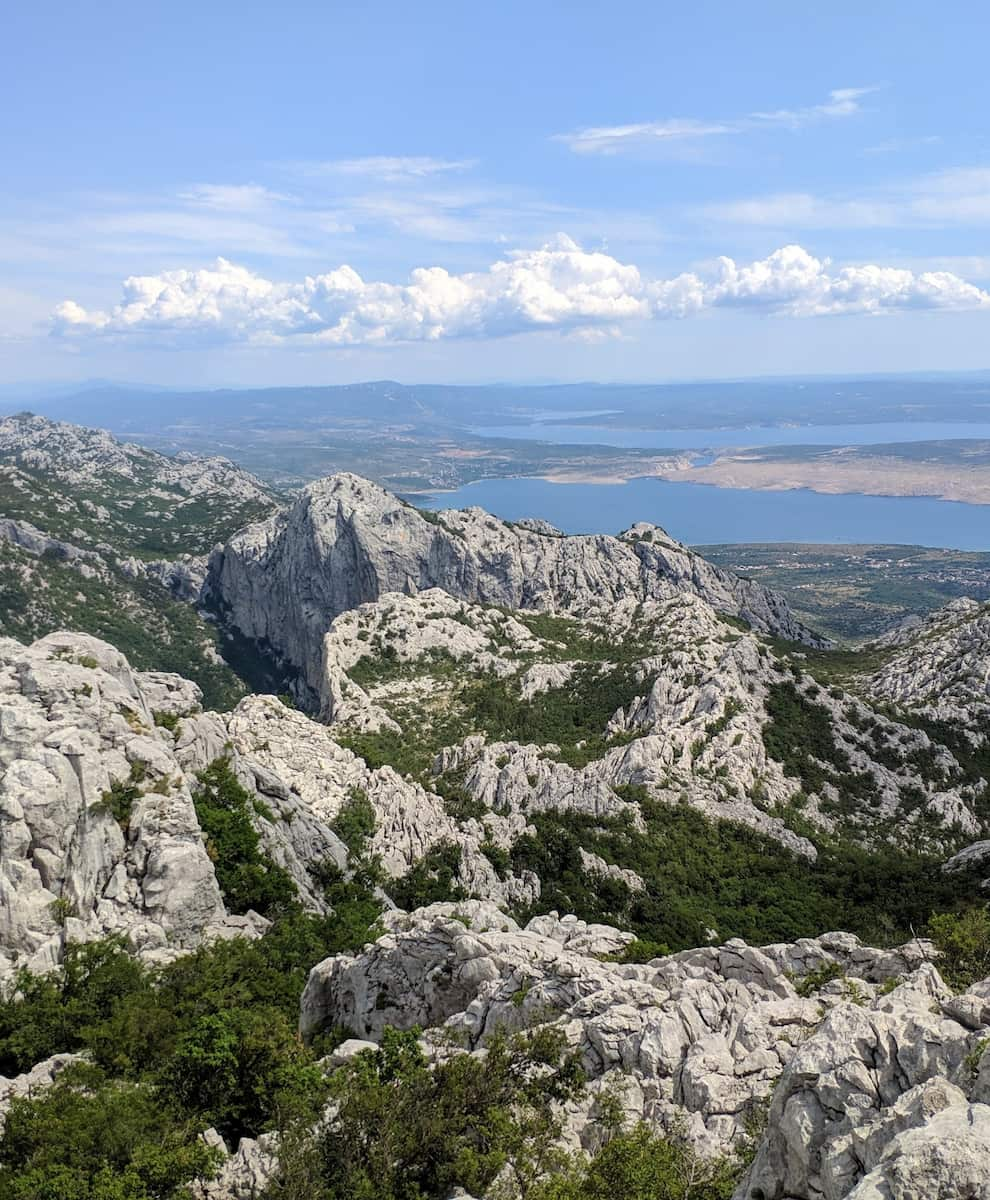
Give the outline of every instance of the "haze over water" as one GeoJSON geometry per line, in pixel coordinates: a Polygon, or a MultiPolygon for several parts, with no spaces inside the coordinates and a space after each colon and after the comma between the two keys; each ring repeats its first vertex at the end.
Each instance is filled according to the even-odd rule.
{"type": "Polygon", "coordinates": [[[959,439],[990,439],[990,423],[960,422],[906,422],[895,422],[830,425],[771,426],[756,425],[722,429],[655,429],[633,430],[601,426],[541,423],[478,428],[472,431],[480,436],[552,442],[556,444],[605,445],[630,448],[699,449],[736,447],[821,445],[854,446],[959,439]]]}

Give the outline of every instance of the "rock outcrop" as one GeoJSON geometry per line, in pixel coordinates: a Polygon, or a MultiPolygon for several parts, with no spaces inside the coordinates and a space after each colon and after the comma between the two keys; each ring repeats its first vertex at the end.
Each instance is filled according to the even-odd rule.
{"type": "Polygon", "coordinates": [[[307,486],[290,508],[237,534],[212,556],[205,592],[228,625],[299,673],[312,692],[319,695],[322,638],[336,616],[389,592],[412,593],[436,587],[461,600],[516,609],[570,611],[590,601],[663,600],[690,593],[768,633],[818,644],[820,640],[796,620],[780,595],[707,563],[656,526],[639,524],[620,536],[561,536],[529,523],[515,526],[477,508],[424,514],[369,481],[350,474],[339,474],[307,486]]]}
{"type": "Polygon", "coordinates": [[[613,962],[630,938],[619,931],[549,914],[521,927],[490,905],[468,901],[386,916],[388,932],[359,955],[330,958],[313,969],[301,1002],[301,1028],[305,1036],[332,1025],[347,1025],[359,1039],[378,1040],[385,1026],[422,1026],[433,1054],[447,1054],[451,1044],[481,1053],[493,1032],[556,1023],[579,1055],[590,1082],[587,1096],[567,1114],[567,1140],[575,1148],[595,1149],[597,1097],[617,1089],[628,1121],[645,1120],[656,1128],[685,1131],[701,1154],[731,1154],[746,1140],[769,1102],[767,1121],[752,1167],[736,1193],[737,1200],[862,1200],[990,1195],[990,1158],[986,1154],[990,1115],[990,981],[954,998],[930,962],[931,947],[916,942],[891,951],[871,950],[846,933],[756,949],[738,941],[633,965],[613,962]]]}
{"type": "MultiPolygon", "coordinates": [[[[441,799],[386,767],[375,770],[334,740],[329,730],[271,697],[249,697],[228,715],[201,712],[199,688],[180,677],[160,672],[136,673],[114,647],[84,634],[52,634],[29,646],[0,638],[0,978],[20,965],[42,972],[61,960],[66,944],[120,933],[142,957],[161,962],[213,936],[256,935],[268,924],[255,914],[233,915],[226,910],[192,800],[199,772],[225,756],[253,800],[252,818],[269,858],[290,873],[303,904],[318,912],[324,905],[317,877],[325,860],[345,867],[348,851],[331,828],[342,807],[359,794],[371,804],[376,826],[367,848],[380,858],[388,875],[402,876],[435,845],[448,841],[456,845],[464,887],[507,903],[526,903],[539,893],[534,876],[500,878],[481,849],[487,833],[477,821],[463,828],[447,814],[441,799]]],[[[512,822],[496,822],[504,840],[512,822]]],[[[518,835],[526,821],[515,819],[518,835]]]]}
{"type": "Polygon", "coordinates": [[[983,742],[990,712],[990,605],[961,598],[921,618],[906,622],[872,644],[870,650],[887,652],[885,664],[867,678],[867,685],[872,696],[904,706],[931,720],[952,722],[970,729],[979,741],[983,742]]]}

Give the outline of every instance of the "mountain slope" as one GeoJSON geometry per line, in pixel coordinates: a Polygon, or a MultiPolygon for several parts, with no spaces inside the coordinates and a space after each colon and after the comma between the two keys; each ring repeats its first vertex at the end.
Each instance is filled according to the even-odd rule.
{"type": "Polygon", "coordinates": [[[28,413],[0,419],[0,513],[9,518],[29,520],[53,536],[95,546],[108,542],[117,554],[127,553],[144,560],[167,556],[203,554],[240,527],[273,510],[273,495],[261,483],[226,459],[182,455],[172,458],[135,445],[120,442],[107,432],[48,420],[28,413]]]}
{"type": "Polygon", "coordinates": [[[2,618],[32,644],[0,637],[0,1195],[75,1194],[175,1195],[183,1182],[204,1200],[359,1194],[340,1182],[354,1146],[392,1172],[402,1140],[405,1194],[420,1163],[441,1163],[423,1194],[508,1200],[516,1169],[534,1200],[587,1200],[587,1171],[609,1179],[609,1195],[632,1194],[634,1175],[725,1200],[889,1200],[890,1196],[982,1196],[990,1184],[990,915],[978,902],[990,817],[987,607],[962,601],[855,654],[821,647],[773,594],[710,566],[649,525],[615,538],[565,538],[539,521],[511,526],[477,510],[424,515],[354,476],[325,480],[268,520],[231,531],[243,505],[275,505],[228,464],[180,463],[32,419],[5,433],[16,513],[0,523],[2,618]],[[157,558],[155,505],[174,505],[195,549],[223,534],[209,567],[209,597],[244,648],[290,672],[316,717],[272,696],[248,695],[227,712],[210,711],[196,683],[159,669],[186,654],[201,677],[214,646],[206,621],[166,589],[197,599],[203,556],[157,558]],[[32,633],[61,618],[136,648],[148,670],[86,632],[32,633]],[[569,1081],[538,1121],[539,1088],[569,1081]],[[491,1131],[493,1153],[477,1155],[477,1130],[491,1131]],[[150,1171],[175,1183],[134,1191],[150,1171]],[[114,1160],[98,1131],[113,1126],[114,1160]]]}
{"type": "Polygon", "coordinates": [[[29,641],[66,627],[111,640],[141,669],[166,668],[195,679],[212,705],[228,705],[244,694],[244,686],[219,655],[216,631],[195,609],[205,571],[205,553],[243,524],[273,510],[276,500],[255,479],[224,459],[171,458],[118,441],[106,433],[23,414],[0,420],[0,632],[29,641]]]}

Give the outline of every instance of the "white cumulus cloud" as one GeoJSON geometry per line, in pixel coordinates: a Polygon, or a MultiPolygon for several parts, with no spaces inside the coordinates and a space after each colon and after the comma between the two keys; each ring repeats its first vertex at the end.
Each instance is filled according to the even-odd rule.
{"type": "Polygon", "coordinates": [[[167,345],[192,341],[276,343],[299,342],[330,347],[502,336],[540,330],[607,335],[633,320],[683,318],[714,308],[736,308],[801,317],[925,308],[990,309],[990,294],[948,271],[913,272],[904,268],[862,265],[835,268],[798,246],[783,247],[764,259],[742,265],[722,256],[705,272],[687,272],[669,279],[646,279],[637,267],[599,251],[586,251],[564,234],[539,249],[513,252],[483,271],[454,274],[439,266],[414,269],[407,284],[365,280],[350,265],[294,282],[273,281],[222,258],[208,267],[126,278],[120,302],[108,311],[90,310],[69,299],[57,307],[52,331],[64,337],[133,336],[167,345]]]}

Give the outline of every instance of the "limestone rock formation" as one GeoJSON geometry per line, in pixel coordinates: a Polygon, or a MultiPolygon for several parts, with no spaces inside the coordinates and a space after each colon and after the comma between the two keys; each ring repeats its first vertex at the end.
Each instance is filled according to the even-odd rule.
{"type": "Polygon", "coordinates": [[[323,861],[345,866],[348,852],[331,828],[342,807],[357,793],[368,799],[375,814],[375,830],[369,846],[392,876],[401,876],[436,844],[450,840],[457,850],[464,887],[507,903],[525,903],[539,892],[535,877],[500,879],[480,847],[487,834],[480,824],[463,829],[447,813],[440,798],[385,768],[375,770],[335,741],[328,730],[270,697],[249,697],[231,714],[202,713],[196,685],[166,672],[133,672],[124,657],[108,644],[81,634],[52,634],[27,647],[10,639],[0,639],[0,977],[21,965],[42,972],[60,960],[66,944],[121,932],[137,953],[156,961],[171,957],[209,937],[261,933],[267,922],[256,916],[227,913],[193,804],[198,773],[219,758],[228,757],[239,781],[254,799],[253,819],[268,857],[288,871],[305,906],[318,911],[325,906],[316,876],[323,861]]]}
{"type": "Polygon", "coordinates": [[[424,514],[369,481],[343,473],[307,486],[290,508],[239,532],[212,556],[206,593],[229,625],[300,674],[313,692],[319,695],[322,639],[335,617],[385,593],[440,588],[458,599],[516,609],[569,611],[589,601],[667,599],[683,593],[701,596],[717,609],[742,618],[756,628],[795,640],[820,641],[791,615],[782,596],[713,566],[654,526],[637,525],[621,536],[559,536],[531,523],[513,526],[477,508],[424,514]]]}
{"type": "Polygon", "coordinates": [[[711,818],[739,821],[773,837],[801,855],[815,856],[810,842],[792,831],[780,814],[800,800],[803,819],[831,833],[842,825],[866,841],[879,820],[895,819],[894,835],[909,839],[921,823],[978,836],[981,785],[945,745],[840,688],[825,689],[800,670],[801,655],[785,658],[760,634],[732,624],[701,597],[686,593],[666,600],[587,601],[565,615],[548,616],[464,602],[435,587],[412,595],[390,593],[338,616],[323,639],[320,676],[321,714],[339,736],[394,733],[432,765],[432,789],[454,786],[484,810],[483,820],[493,822],[492,840],[507,849],[496,818],[554,811],[606,816],[637,812],[621,795],[629,787],[670,804],[687,802],[711,818]],[[540,712],[572,712],[568,699],[581,689],[593,709],[596,691],[613,698],[573,746],[558,744],[568,725],[525,720],[508,737],[499,726],[500,714],[522,711],[538,697],[540,712]],[[784,758],[805,756],[807,729],[801,725],[780,735],[795,744],[784,752],[765,732],[791,715],[824,731],[805,779],[784,758]]]}
{"type": "Polygon", "coordinates": [[[948,720],[969,727],[980,740],[984,738],[990,710],[990,605],[961,598],[934,612],[901,625],[873,644],[876,650],[892,651],[884,665],[868,679],[869,690],[875,697],[895,702],[934,720],[948,720]]]}
{"type": "Polygon", "coordinates": [[[596,1097],[617,1087],[628,1119],[685,1131],[702,1154],[732,1153],[769,1101],[767,1124],[753,1165],[736,1193],[737,1200],[826,1200],[987,1195],[990,1183],[987,1135],[990,1125],[989,982],[953,998],[928,959],[931,948],[916,942],[892,951],[871,950],[846,933],[756,949],[738,941],[633,965],[613,962],[629,939],[619,931],[549,914],[520,927],[491,905],[465,901],[387,916],[388,932],[359,955],[330,958],[312,970],[300,1007],[304,1036],[338,1023],[375,1042],[386,1025],[422,1026],[435,1054],[449,1053],[450,1043],[481,1053],[493,1033],[552,1021],[563,1028],[591,1080],[587,1097],[567,1115],[569,1144],[594,1149],[596,1097]]]}

